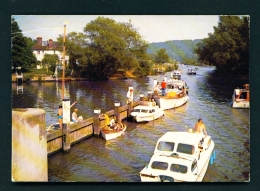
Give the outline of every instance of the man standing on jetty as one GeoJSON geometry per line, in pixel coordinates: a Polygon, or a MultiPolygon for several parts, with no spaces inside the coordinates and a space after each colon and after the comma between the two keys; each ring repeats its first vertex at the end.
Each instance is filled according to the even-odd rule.
{"type": "Polygon", "coordinates": [[[131,104],[130,103],[132,104],[133,100],[133,89],[131,88],[130,87],[127,93],[127,104],[131,104]]]}

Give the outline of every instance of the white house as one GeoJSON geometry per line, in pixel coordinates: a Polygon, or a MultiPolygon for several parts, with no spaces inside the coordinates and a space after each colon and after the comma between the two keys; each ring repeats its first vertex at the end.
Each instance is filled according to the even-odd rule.
{"type": "MultiPolygon", "coordinates": [[[[37,44],[36,44],[31,48],[33,52],[37,59],[37,61],[41,62],[44,57],[45,54],[57,54],[59,58],[59,61],[62,62],[63,58],[62,59],[63,53],[63,52],[59,50],[62,50],[62,47],[60,47],[51,39],[50,39],[47,41],[42,41],[42,37],[37,37],[37,44]]],[[[65,63],[68,63],[69,59],[69,56],[65,56],[65,63]]],[[[38,65],[37,64],[37,69],[38,69],[42,68],[42,64],[38,65]]]]}

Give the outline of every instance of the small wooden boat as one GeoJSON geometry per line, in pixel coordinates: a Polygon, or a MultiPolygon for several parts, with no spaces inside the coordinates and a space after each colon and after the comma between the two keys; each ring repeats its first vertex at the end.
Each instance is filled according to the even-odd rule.
{"type": "Polygon", "coordinates": [[[119,130],[110,130],[102,129],[101,131],[102,137],[106,140],[110,140],[118,137],[124,134],[124,133],[126,129],[126,125],[124,125],[123,129],[119,130]]]}

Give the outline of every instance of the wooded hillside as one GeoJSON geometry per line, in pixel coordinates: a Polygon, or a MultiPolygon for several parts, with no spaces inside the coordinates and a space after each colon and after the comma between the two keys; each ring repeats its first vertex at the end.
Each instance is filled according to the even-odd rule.
{"type": "Polygon", "coordinates": [[[147,52],[149,54],[156,54],[157,51],[162,48],[166,49],[166,52],[172,59],[177,61],[178,62],[182,62],[184,58],[189,59],[196,58],[195,54],[193,52],[194,47],[196,47],[197,42],[201,42],[201,39],[196,39],[194,40],[175,40],[163,42],[153,43],[149,44],[147,52]]]}

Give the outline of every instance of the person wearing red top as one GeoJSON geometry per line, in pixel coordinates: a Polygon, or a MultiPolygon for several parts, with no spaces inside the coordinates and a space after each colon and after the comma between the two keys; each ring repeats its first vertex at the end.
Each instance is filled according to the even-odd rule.
{"type": "Polygon", "coordinates": [[[164,79],[161,83],[162,91],[162,96],[165,96],[165,92],[167,83],[166,83],[164,79]]]}

